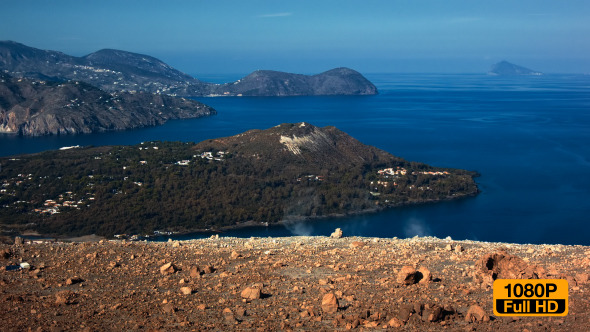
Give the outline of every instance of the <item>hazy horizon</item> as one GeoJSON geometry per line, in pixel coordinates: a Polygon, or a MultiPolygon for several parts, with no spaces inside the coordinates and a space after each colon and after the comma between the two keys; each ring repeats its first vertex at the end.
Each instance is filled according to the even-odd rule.
{"type": "Polygon", "coordinates": [[[171,2],[143,1],[136,0],[88,2],[67,0],[54,2],[32,0],[28,1],[5,1],[0,16],[0,40],[12,40],[36,48],[60,51],[70,55],[81,56],[106,48],[118,49],[153,56],[186,73],[193,74],[245,74],[260,69],[305,73],[317,73],[336,67],[349,67],[364,73],[486,73],[492,64],[504,60],[545,73],[590,73],[590,44],[587,37],[590,33],[590,2],[575,0],[567,3],[539,0],[479,2],[462,0],[386,1],[315,1],[280,2],[267,0],[243,2],[219,1],[214,2],[179,0],[171,2]]]}

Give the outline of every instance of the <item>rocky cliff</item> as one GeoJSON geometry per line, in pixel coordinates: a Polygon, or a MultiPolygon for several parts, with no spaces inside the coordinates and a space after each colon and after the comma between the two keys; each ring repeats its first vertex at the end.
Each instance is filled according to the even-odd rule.
{"type": "Polygon", "coordinates": [[[310,76],[270,71],[257,71],[236,82],[225,84],[206,83],[179,71],[151,56],[118,50],[106,49],[81,57],[74,57],[57,51],[41,50],[11,41],[0,41],[0,69],[16,77],[24,77],[44,80],[61,81],[73,80],[86,82],[108,92],[133,91],[140,91],[190,97],[214,95],[237,96],[287,96],[310,95],[354,95],[377,94],[377,88],[357,71],[345,68],[338,68],[316,75],[310,76]]]}
{"type": "Polygon", "coordinates": [[[216,114],[215,110],[197,101],[163,95],[144,93],[120,93],[110,94],[86,83],[78,82],[68,82],[62,83],[15,78],[5,74],[0,74],[0,132],[31,136],[86,133],[128,129],[162,124],[170,119],[192,118],[216,114]]]}

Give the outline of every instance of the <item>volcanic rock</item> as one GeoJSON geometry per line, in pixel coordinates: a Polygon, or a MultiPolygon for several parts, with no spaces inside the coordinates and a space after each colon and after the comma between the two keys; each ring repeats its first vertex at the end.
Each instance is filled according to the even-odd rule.
{"type": "Polygon", "coordinates": [[[400,271],[397,276],[397,282],[405,285],[409,285],[414,284],[420,281],[421,277],[421,273],[417,271],[411,266],[404,266],[400,271]]]}
{"type": "Polygon", "coordinates": [[[327,313],[334,313],[338,311],[339,303],[334,293],[328,293],[323,296],[322,300],[321,305],[322,310],[327,313]]]}
{"type": "Polygon", "coordinates": [[[259,288],[247,287],[241,293],[241,297],[245,299],[250,301],[253,300],[260,299],[261,295],[261,291],[259,288]]]}
{"type": "Polygon", "coordinates": [[[179,270],[177,268],[173,263],[170,262],[165,264],[160,267],[160,273],[163,275],[167,275],[175,273],[175,272],[179,270]]]}
{"type": "Polygon", "coordinates": [[[476,269],[484,276],[491,276],[491,280],[502,279],[538,279],[544,277],[544,270],[534,265],[530,265],[520,258],[516,256],[508,254],[505,252],[499,252],[497,253],[484,255],[476,264],[476,269]]]}
{"type": "Polygon", "coordinates": [[[424,267],[420,267],[417,272],[422,275],[417,277],[420,277],[419,282],[421,284],[427,284],[431,282],[432,280],[432,276],[431,271],[424,267]]]}
{"type": "Polygon", "coordinates": [[[468,322],[484,322],[489,321],[489,317],[483,308],[482,308],[478,305],[472,305],[468,310],[465,319],[468,322]]]}
{"type": "Polygon", "coordinates": [[[180,289],[181,293],[185,295],[189,295],[192,294],[193,291],[191,287],[181,287],[180,289]]]}

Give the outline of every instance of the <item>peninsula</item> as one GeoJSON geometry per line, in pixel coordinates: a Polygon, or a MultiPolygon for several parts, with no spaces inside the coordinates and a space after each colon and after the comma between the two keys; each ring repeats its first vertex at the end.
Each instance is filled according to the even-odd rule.
{"type": "Polygon", "coordinates": [[[307,123],[281,125],[265,130],[252,130],[235,136],[208,140],[198,143],[147,142],[134,146],[83,147],[1,158],[0,226],[2,230],[30,231],[54,235],[73,235],[96,234],[106,236],[118,234],[152,234],[156,231],[188,232],[200,230],[215,230],[249,224],[274,224],[285,221],[372,211],[389,207],[453,199],[478,194],[478,189],[473,179],[476,173],[457,169],[443,169],[405,160],[373,147],[365,145],[334,127],[319,128],[307,123]]]}

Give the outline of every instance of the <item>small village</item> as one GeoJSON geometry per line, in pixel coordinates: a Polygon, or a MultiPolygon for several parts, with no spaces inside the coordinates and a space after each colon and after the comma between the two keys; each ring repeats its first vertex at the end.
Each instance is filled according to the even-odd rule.
{"type": "MultiPolygon", "coordinates": [[[[398,167],[394,168],[388,168],[376,171],[378,174],[385,177],[387,179],[391,178],[394,180],[399,178],[408,174],[407,169],[402,167],[398,167]]],[[[410,175],[420,175],[443,176],[451,174],[447,171],[419,171],[421,172],[412,171],[410,175]]],[[[389,185],[398,186],[398,183],[394,181],[392,182],[385,180],[379,180],[377,181],[371,181],[370,185],[379,185],[387,188],[389,185]]],[[[412,190],[416,188],[420,190],[430,190],[430,187],[417,187],[411,184],[408,188],[412,190]]],[[[375,197],[378,194],[371,192],[375,197]]]]}
{"type": "MultiPolygon", "coordinates": [[[[396,167],[395,169],[393,168],[388,168],[377,171],[379,175],[385,175],[387,178],[387,175],[391,176],[395,176],[406,175],[408,172],[405,168],[401,167],[396,167]]],[[[415,175],[421,174],[426,175],[449,175],[450,173],[446,171],[428,171],[416,172],[414,171],[410,174],[415,175]]]]}

